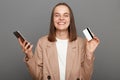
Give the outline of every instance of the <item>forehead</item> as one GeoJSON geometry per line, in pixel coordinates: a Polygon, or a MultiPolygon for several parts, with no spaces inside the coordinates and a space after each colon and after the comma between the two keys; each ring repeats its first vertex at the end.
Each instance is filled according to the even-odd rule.
{"type": "Polygon", "coordinates": [[[54,13],[70,13],[69,8],[66,6],[64,5],[60,5],[56,7],[54,11],[54,13]]]}

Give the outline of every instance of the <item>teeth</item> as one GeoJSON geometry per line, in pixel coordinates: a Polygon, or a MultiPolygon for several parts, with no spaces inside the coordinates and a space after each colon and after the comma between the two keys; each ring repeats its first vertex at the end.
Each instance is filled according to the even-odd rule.
{"type": "Polygon", "coordinates": [[[59,22],[58,24],[62,25],[66,23],[63,22],[59,22]]]}

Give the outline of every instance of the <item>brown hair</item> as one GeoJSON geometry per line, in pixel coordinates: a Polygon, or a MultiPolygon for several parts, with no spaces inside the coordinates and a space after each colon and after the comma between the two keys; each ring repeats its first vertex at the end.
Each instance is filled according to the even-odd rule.
{"type": "Polygon", "coordinates": [[[48,38],[49,41],[52,42],[56,41],[56,28],[55,28],[53,19],[54,13],[55,8],[60,5],[64,5],[64,6],[68,7],[68,8],[70,12],[70,24],[68,28],[69,38],[70,43],[71,42],[77,39],[77,34],[75,24],[73,13],[71,9],[68,4],[64,3],[58,3],[58,4],[54,6],[52,11],[51,16],[50,28],[48,38]]]}

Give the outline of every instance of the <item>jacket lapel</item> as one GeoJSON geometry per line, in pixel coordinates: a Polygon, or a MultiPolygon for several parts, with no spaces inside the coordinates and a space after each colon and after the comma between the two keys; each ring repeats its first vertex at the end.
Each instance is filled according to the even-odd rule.
{"type": "Polygon", "coordinates": [[[73,42],[69,42],[68,47],[67,57],[66,60],[67,58],[66,63],[66,80],[71,80],[69,79],[72,68],[72,66],[75,66],[73,64],[74,62],[76,50],[76,46],[74,40],[73,42]]]}
{"type": "MultiPolygon", "coordinates": [[[[53,76],[54,80],[60,80],[59,67],[58,59],[57,50],[55,42],[51,43],[50,41],[47,45],[47,52],[48,60],[50,68],[48,68],[52,70],[51,71],[52,75],[50,76],[53,76]]],[[[74,62],[76,50],[76,45],[74,41],[73,42],[69,42],[68,45],[67,53],[66,64],[66,79],[64,80],[71,80],[69,79],[72,68],[72,66],[75,66],[73,64],[74,62]]]]}
{"type": "Polygon", "coordinates": [[[52,75],[50,76],[53,76],[54,80],[60,80],[59,71],[58,57],[57,52],[56,46],[55,42],[49,42],[47,45],[47,50],[48,60],[51,71],[52,75]]]}

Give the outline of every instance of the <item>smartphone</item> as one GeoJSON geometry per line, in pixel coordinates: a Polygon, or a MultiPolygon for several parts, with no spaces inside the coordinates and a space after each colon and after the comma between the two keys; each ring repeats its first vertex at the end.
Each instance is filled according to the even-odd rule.
{"type": "Polygon", "coordinates": [[[22,44],[25,40],[25,39],[21,33],[19,32],[21,31],[14,31],[13,34],[17,37],[15,38],[20,38],[22,42],[22,44]]]}
{"type": "Polygon", "coordinates": [[[87,27],[87,28],[83,30],[83,33],[87,39],[89,41],[93,39],[93,36],[91,31],[89,27],[87,27]]]}

